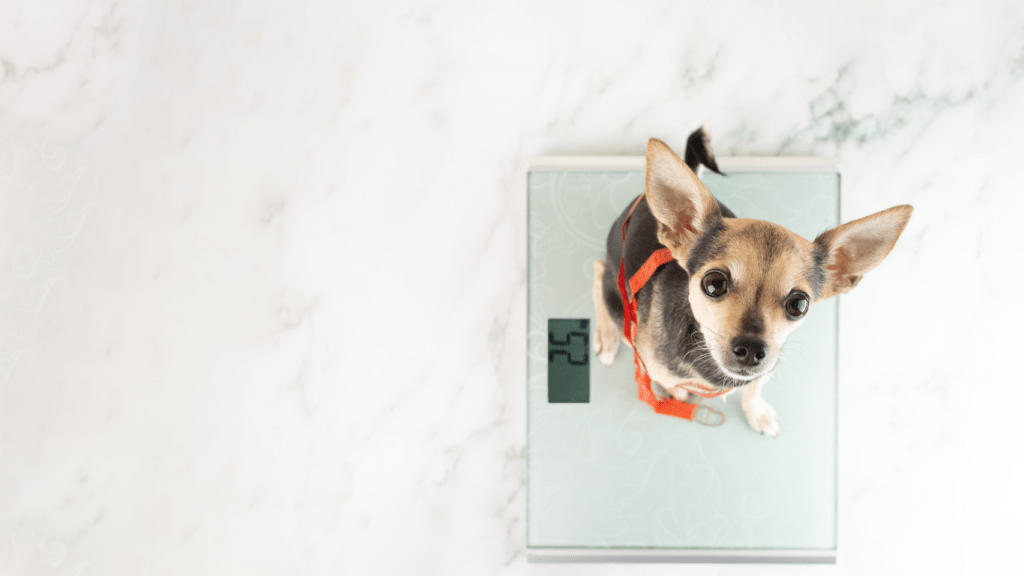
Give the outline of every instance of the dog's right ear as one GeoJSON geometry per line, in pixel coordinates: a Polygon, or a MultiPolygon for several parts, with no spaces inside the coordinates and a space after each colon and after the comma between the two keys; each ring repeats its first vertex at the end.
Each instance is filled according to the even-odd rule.
{"type": "Polygon", "coordinates": [[[646,157],[646,196],[650,209],[659,223],[658,240],[670,249],[677,260],[682,264],[686,264],[688,251],[700,237],[721,218],[716,201],[690,168],[664,142],[653,138],[649,140],[646,157]]]}

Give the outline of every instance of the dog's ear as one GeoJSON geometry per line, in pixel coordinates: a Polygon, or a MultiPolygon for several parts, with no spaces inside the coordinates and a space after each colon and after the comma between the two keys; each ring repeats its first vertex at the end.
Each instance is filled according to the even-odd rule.
{"type": "Polygon", "coordinates": [[[690,168],[663,141],[651,138],[648,144],[646,159],[646,195],[650,209],[659,223],[658,240],[670,249],[678,261],[686,263],[688,252],[698,238],[721,218],[716,201],[690,168]]]}
{"type": "Polygon", "coordinates": [[[882,262],[891,251],[910,219],[913,209],[911,205],[900,205],[842,225],[819,235],[814,242],[815,252],[824,276],[824,284],[818,296],[819,301],[847,292],[857,285],[863,276],[882,262]]]}

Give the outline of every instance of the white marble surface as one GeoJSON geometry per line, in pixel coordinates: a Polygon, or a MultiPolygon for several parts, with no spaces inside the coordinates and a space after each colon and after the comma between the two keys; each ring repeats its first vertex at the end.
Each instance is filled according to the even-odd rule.
{"type": "Polygon", "coordinates": [[[1020,281],[1024,158],[1024,6],[1015,1],[703,3],[659,2],[180,2],[14,0],[0,8],[0,574],[795,574],[976,574],[1018,566],[1024,528],[1020,281]],[[524,172],[527,157],[545,154],[640,154],[652,135],[677,146],[700,123],[707,123],[720,155],[837,155],[844,161],[844,214],[850,218],[909,201],[917,211],[893,256],[842,302],[839,564],[834,567],[529,565],[524,556],[524,172]]]}

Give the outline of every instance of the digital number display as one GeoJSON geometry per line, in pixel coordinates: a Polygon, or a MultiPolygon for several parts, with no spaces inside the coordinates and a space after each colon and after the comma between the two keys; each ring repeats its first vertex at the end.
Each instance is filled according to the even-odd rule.
{"type": "Polygon", "coordinates": [[[589,403],[589,363],[590,359],[589,344],[589,319],[548,319],[548,403],[589,403]]]}

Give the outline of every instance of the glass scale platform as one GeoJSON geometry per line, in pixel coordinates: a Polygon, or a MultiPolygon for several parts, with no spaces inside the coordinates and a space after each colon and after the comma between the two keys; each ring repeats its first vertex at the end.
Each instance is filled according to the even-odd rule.
{"type": "MultiPolygon", "coordinates": [[[[531,562],[678,562],[835,563],[837,548],[837,348],[838,306],[835,298],[815,305],[805,321],[786,341],[781,364],[762,394],[778,413],[781,433],[776,440],[751,431],[741,410],[739,398],[702,400],[727,416],[723,425],[714,428],[658,414],[637,398],[631,349],[621,344],[613,367],[603,366],[593,353],[592,261],[604,258],[605,239],[611,224],[629,202],[644,190],[644,157],[549,157],[532,160],[527,173],[528,266],[527,443],[527,549],[531,562]]],[[[837,161],[818,158],[721,158],[718,162],[726,177],[705,170],[701,178],[712,193],[739,216],[774,221],[809,239],[839,223],[840,175],[837,161]]]]}

